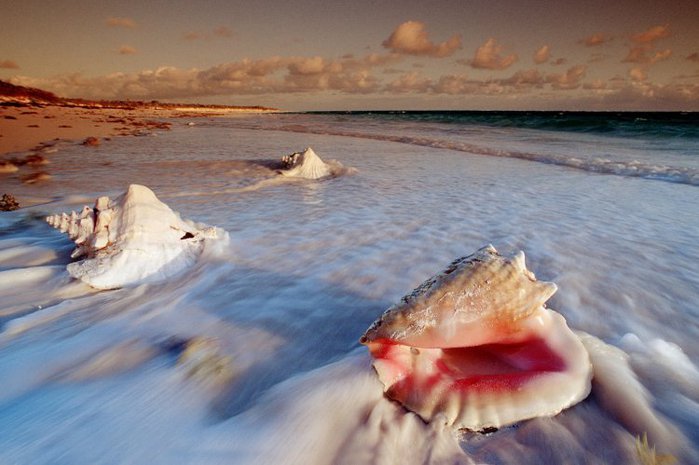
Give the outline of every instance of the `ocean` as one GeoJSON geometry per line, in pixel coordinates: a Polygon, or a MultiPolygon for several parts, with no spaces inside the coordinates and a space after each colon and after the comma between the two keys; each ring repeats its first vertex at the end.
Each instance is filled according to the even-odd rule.
{"type": "Polygon", "coordinates": [[[13,193],[26,208],[0,214],[0,461],[9,464],[232,464],[638,464],[637,440],[647,432],[658,453],[671,453],[684,465],[699,463],[699,132],[699,115],[692,113],[426,112],[328,112],[172,119],[172,130],[143,137],[119,137],[92,148],[61,140],[48,155],[50,181],[26,186],[14,174],[0,176],[1,192],[13,193]],[[384,397],[360,336],[383,311],[454,260],[489,244],[508,255],[523,250],[536,277],[559,285],[547,306],[563,314],[572,330],[585,332],[620,350],[609,377],[624,380],[616,396],[594,382],[590,397],[552,418],[535,418],[485,434],[461,431],[423,420],[384,397]],[[133,183],[146,185],[182,217],[224,229],[229,241],[204,253],[193,267],[168,280],[99,292],[67,275],[73,242],[43,221],[46,215],[79,209],[101,195],[117,196],[133,183]],[[326,180],[279,180],[268,167],[271,160],[308,148],[355,170],[326,180]],[[183,349],[192,340],[217,341],[216,359],[230,376],[217,383],[216,373],[197,377],[182,363],[183,349]]]}

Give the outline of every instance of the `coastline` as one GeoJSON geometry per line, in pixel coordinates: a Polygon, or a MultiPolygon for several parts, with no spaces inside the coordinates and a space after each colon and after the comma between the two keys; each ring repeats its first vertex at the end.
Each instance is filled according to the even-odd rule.
{"type": "Polygon", "coordinates": [[[125,107],[112,107],[65,105],[37,105],[19,104],[0,106],[0,160],[8,161],[11,155],[18,155],[28,152],[36,152],[51,146],[54,141],[73,141],[80,144],[87,138],[95,138],[101,141],[117,136],[140,135],[147,131],[155,129],[165,130],[169,129],[169,123],[163,123],[155,120],[166,118],[190,118],[235,115],[239,114],[275,112],[278,110],[259,108],[214,107],[186,105],[169,105],[165,107],[125,107]]]}

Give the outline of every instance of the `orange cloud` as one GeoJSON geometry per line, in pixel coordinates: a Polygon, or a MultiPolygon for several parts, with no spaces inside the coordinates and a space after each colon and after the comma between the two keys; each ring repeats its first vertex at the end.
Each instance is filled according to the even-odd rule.
{"type": "Polygon", "coordinates": [[[533,57],[534,62],[537,64],[542,64],[546,62],[550,59],[550,49],[549,45],[544,45],[536,51],[533,57]]]}
{"type": "Polygon", "coordinates": [[[457,50],[461,48],[461,36],[456,34],[449,38],[448,40],[438,44],[432,42],[428,37],[425,24],[419,21],[408,21],[399,25],[392,33],[382,44],[386,48],[396,53],[414,55],[419,55],[435,57],[446,57],[451,55],[457,50]]]}
{"type": "Polygon", "coordinates": [[[225,26],[220,26],[216,28],[215,28],[213,32],[214,36],[224,38],[230,38],[234,36],[233,31],[229,28],[225,26]]]}
{"type": "Polygon", "coordinates": [[[658,51],[655,50],[655,42],[660,39],[665,38],[670,36],[669,25],[654,26],[643,32],[632,35],[631,40],[635,45],[631,46],[627,55],[622,62],[650,65],[667,59],[672,55],[672,51],[669,49],[658,51]]]}
{"type": "Polygon", "coordinates": [[[188,32],[182,35],[185,40],[192,40],[190,41],[196,40],[203,39],[205,36],[199,33],[195,32],[188,32]]]}
{"type": "Polygon", "coordinates": [[[607,83],[600,79],[597,79],[590,82],[583,84],[583,88],[589,90],[597,90],[595,91],[603,90],[607,88],[607,83]]]}
{"type": "Polygon", "coordinates": [[[687,60],[699,63],[699,52],[695,52],[685,57],[686,59],[687,60]]]}
{"type": "Polygon", "coordinates": [[[4,61],[0,61],[0,69],[19,69],[18,65],[15,61],[11,60],[2,60],[4,61]]]}
{"type": "Polygon", "coordinates": [[[560,90],[565,90],[574,89],[580,87],[581,81],[585,74],[587,69],[586,65],[577,65],[570,68],[563,74],[551,74],[546,77],[546,81],[555,89],[560,90]]]}
{"type": "Polygon", "coordinates": [[[635,34],[631,36],[631,40],[636,43],[641,44],[645,44],[652,43],[659,39],[669,37],[670,35],[669,28],[669,24],[654,26],[643,32],[635,34]]]}
{"type": "Polygon", "coordinates": [[[431,88],[433,84],[431,80],[420,76],[419,72],[409,72],[411,73],[404,74],[398,78],[386,85],[385,90],[392,93],[405,93],[412,92],[425,93],[431,88]]]}
{"type": "Polygon", "coordinates": [[[110,17],[106,19],[106,24],[111,27],[118,27],[131,29],[136,28],[137,24],[132,18],[124,17],[110,17]]]}
{"type": "Polygon", "coordinates": [[[474,57],[470,62],[470,64],[473,68],[497,70],[506,69],[519,59],[516,54],[510,54],[504,57],[500,55],[503,50],[503,46],[497,43],[494,38],[490,38],[476,50],[474,57]]]}
{"type": "Polygon", "coordinates": [[[672,54],[672,50],[668,49],[653,52],[649,47],[645,45],[635,47],[631,47],[626,57],[622,62],[642,64],[651,64],[668,59],[672,54]]]}
{"type": "Polygon", "coordinates": [[[644,81],[647,79],[647,75],[645,71],[641,68],[640,67],[636,67],[629,70],[629,76],[633,81],[640,82],[644,81]]]}
{"type": "Polygon", "coordinates": [[[234,36],[234,32],[230,28],[226,26],[218,26],[210,32],[203,32],[191,31],[183,34],[182,38],[189,41],[202,40],[209,40],[213,38],[230,38],[234,36]]]}
{"type": "Polygon", "coordinates": [[[119,54],[124,55],[132,55],[137,53],[137,51],[135,48],[128,45],[122,45],[117,51],[119,54]]]}
{"type": "Polygon", "coordinates": [[[579,43],[581,43],[588,47],[600,46],[601,45],[609,42],[613,40],[612,36],[602,33],[596,33],[591,35],[580,40],[579,43]]]}

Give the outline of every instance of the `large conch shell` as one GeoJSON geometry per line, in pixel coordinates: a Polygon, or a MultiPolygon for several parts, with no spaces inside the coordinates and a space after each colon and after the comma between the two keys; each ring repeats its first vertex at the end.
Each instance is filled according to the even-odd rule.
{"type": "Polygon", "coordinates": [[[278,172],[284,176],[311,179],[317,179],[333,175],[331,167],[327,164],[309,147],[304,152],[298,152],[282,157],[282,164],[283,168],[278,172]]]}
{"type": "Polygon", "coordinates": [[[70,275],[98,289],[111,289],[144,282],[158,281],[169,277],[194,264],[203,249],[205,240],[216,238],[218,234],[215,228],[199,226],[192,222],[183,220],[165,204],[161,202],[148,187],[132,184],[125,193],[113,200],[106,197],[98,197],[93,208],[86,206],[79,212],[49,216],[45,219],[50,225],[67,234],[78,245],[70,257],[83,259],[68,265],[67,269],[70,275]]]}
{"type": "Polygon", "coordinates": [[[590,392],[592,372],[589,356],[579,339],[567,326],[561,315],[544,307],[544,303],[557,289],[556,284],[537,281],[533,273],[525,268],[523,251],[510,258],[501,257],[491,245],[471,255],[456,260],[443,272],[428,280],[385,312],[363,335],[360,342],[367,345],[374,360],[373,364],[387,395],[428,421],[440,418],[448,424],[475,431],[499,427],[538,416],[552,416],[585,398],[590,392]]]}

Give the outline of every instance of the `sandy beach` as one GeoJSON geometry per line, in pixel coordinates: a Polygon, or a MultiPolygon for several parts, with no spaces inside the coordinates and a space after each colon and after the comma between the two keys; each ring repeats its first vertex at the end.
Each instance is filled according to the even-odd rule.
{"type": "Polygon", "coordinates": [[[138,108],[132,109],[76,107],[64,106],[0,106],[0,156],[20,153],[43,148],[38,145],[48,145],[57,140],[82,142],[89,137],[99,138],[101,142],[106,139],[118,136],[141,135],[148,131],[169,129],[169,123],[156,121],[163,118],[182,118],[184,125],[191,118],[258,112],[257,110],[229,109],[216,109],[192,106],[185,106],[181,108],[153,109],[138,108]]]}

